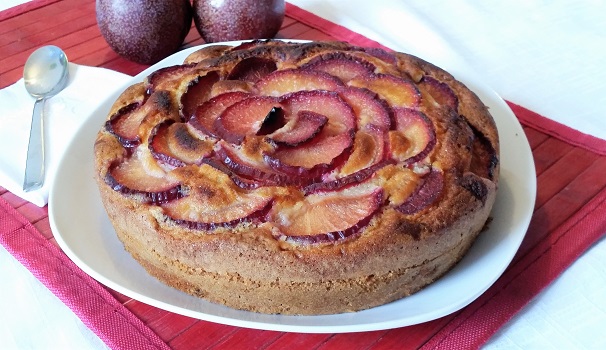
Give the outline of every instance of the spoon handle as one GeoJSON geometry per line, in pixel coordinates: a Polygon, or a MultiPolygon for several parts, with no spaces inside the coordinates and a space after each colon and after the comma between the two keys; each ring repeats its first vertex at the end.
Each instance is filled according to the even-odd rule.
{"type": "Polygon", "coordinates": [[[41,188],[44,182],[45,169],[44,146],[44,129],[43,112],[46,98],[38,98],[35,103],[33,113],[26,162],[25,177],[23,185],[23,190],[27,192],[41,188]]]}

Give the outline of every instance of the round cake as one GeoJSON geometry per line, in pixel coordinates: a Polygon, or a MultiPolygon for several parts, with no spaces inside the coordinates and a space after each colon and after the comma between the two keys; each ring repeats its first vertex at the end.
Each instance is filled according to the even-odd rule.
{"type": "Polygon", "coordinates": [[[218,45],[204,47],[188,56],[183,64],[159,69],[123,92],[114,103],[94,145],[96,179],[104,206],[124,248],[153,276],[178,290],[233,308],[264,313],[315,315],[358,311],[400,299],[423,288],[449,271],[465,254],[486,225],[496,196],[499,173],[499,140],[495,124],[487,108],[473,92],[447,72],[412,55],[373,48],[356,47],[342,42],[295,43],[271,40],[246,42],[238,46],[218,45]]]}

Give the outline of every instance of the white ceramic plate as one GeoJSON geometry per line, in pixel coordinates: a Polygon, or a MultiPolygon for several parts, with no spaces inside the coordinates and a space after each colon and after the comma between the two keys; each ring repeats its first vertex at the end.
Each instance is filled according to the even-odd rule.
{"type": "MultiPolygon", "coordinates": [[[[204,301],[164,285],[149,275],[123,248],[103,208],[93,176],[93,145],[98,131],[101,127],[113,102],[126,86],[140,81],[150,72],[162,67],[181,63],[196,47],[179,52],[151,67],[135,77],[128,85],[121,87],[94,111],[74,137],[61,161],[56,179],[51,188],[49,207],[50,224],[56,239],[63,250],[81,269],[103,284],[129,297],[169,311],[208,321],[243,327],[281,331],[327,333],[368,331],[401,327],[429,321],[457,311],[472,302],[494,283],[507,267],[520,245],[527,229],[533,211],[536,189],[536,176],[530,147],[523,131],[515,116],[501,98],[471,76],[456,76],[479,95],[488,106],[497,123],[501,140],[501,173],[500,186],[489,229],[482,234],[462,261],[444,277],[414,295],[389,304],[358,312],[323,316],[300,316],[268,315],[236,310],[204,301]]],[[[452,72],[465,70],[455,66],[445,68],[452,72]]]]}

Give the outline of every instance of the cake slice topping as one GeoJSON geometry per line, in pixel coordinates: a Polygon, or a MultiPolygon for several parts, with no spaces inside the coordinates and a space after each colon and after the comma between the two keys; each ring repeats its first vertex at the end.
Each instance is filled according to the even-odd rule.
{"type": "Polygon", "coordinates": [[[382,204],[383,192],[380,188],[361,185],[357,187],[341,191],[324,194],[311,194],[294,206],[284,207],[277,205],[272,208],[268,215],[277,227],[277,239],[292,243],[299,244],[329,243],[344,239],[355,234],[370,221],[373,215],[382,204]]]}
{"type": "Polygon", "coordinates": [[[165,215],[188,227],[204,230],[236,225],[240,222],[268,222],[278,228],[280,240],[293,243],[310,243],[338,241],[354,234],[384,203],[403,214],[414,214],[430,206],[442,192],[444,174],[432,165],[432,155],[437,145],[436,124],[427,114],[438,104],[456,111],[459,101],[448,84],[428,75],[419,75],[419,68],[412,69],[412,75],[396,73],[395,56],[382,50],[364,50],[360,49],[323,51],[312,45],[301,49],[308,54],[301,62],[281,61],[267,51],[259,51],[256,57],[245,47],[221,50],[223,55],[235,54],[227,69],[220,67],[221,59],[170,67],[158,71],[148,78],[147,97],[121,109],[107,121],[106,129],[116,137],[128,152],[109,170],[106,180],[115,190],[132,194],[147,194],[145,201],[162,205],[165,215]],[[289,207],[286,202],[282,189],[300,201],[289,207]],[[145,144],[146,161],[136,155],[145,144]],[[166,180],[157,175],[158,171],[167,172],[166,180]],[[175,99],[180,105],[180,112],[175,112],[175,99]]]}

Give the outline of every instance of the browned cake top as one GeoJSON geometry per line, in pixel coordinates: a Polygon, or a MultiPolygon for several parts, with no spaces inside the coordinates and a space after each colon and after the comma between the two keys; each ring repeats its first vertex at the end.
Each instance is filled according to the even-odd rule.
{"type": "Polygon", "coordinates": [[[446,72],[415,57],[383,50],[354,47],[341,42],[319,43],[287,43],[279,41],[255,41],[237,46],[209,46],[190,55],[183,64],[158,70],[144,81],[129,88],[115,103],[95,145],[97,172],[107,186],[140,204],[151,207],[159,222],[202,234],[264,226],[284,248],[301,249],[350,242],[382,216],[397,216],[400,222],[415,222],[415,229],[409,230],[412,236],[426,234],[425,226],[445,227],[469,210],[457,192],[464,191],[481,203],[486,194],[485,180],[496,184],[498,179],[498,135],[492,118],[476,96],[446,72]]]}

